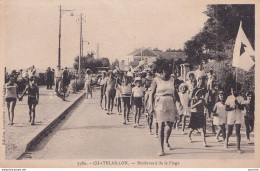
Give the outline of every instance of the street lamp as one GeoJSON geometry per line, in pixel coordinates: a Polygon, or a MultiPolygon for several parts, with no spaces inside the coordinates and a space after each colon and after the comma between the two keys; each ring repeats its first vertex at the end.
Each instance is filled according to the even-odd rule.
{"type": "Polygon", "coordinates": [[[57,68],[58,66],[58,71],[60,70],[61,66],[61,22],[62,14],[64,14],[66,12],[71,12],[71,16],[75,16],[74,15],[72,11],[74,11],[74,9],[72,10],[64,10],[61,8],[61,4],[60,6],[59,13],[60,11],[59,20],[59,40],[58,55],[58,64],[57,68]]]}

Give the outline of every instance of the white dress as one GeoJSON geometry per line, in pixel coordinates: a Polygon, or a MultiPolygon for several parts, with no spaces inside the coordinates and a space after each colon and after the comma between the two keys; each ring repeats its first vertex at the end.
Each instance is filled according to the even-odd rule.
{"type": "Polygon", "coordinates": [[[159,77],[156,77],[153,82],[151,88],[152,88],[151,92],[155,93],[155,102],[154,106],[155,116],[157,122],[164,122],[169,121],[173,122],[177,119],[178,113],[178,112],[175,105],[176,101],[174,95],[174,90],[175,92],[173,81],[173,79],[171,78],[167,81],[166,81],[159,77]]]}
{"type": "Polygon", "coordinates": [[[181,92],[177,93],[179,94],[180,102],[182,106],[183,107],[181,111],[183,115],[188,116],[190,116],[190,111],[189,104],[190,98],[188,92],[184,93],[184,94],[181,92]]]}
{"type": "Polygon", "coordinates": [[[216,125],[221,125],[225,123],[227,123],[227,116],[226,105],[224,104],[221,103],[223,102],[217,102],[214,107],[213,111],[217,111],[216,112],[218,116],[214,116],[213,119],[213,124],[216,125]]]}

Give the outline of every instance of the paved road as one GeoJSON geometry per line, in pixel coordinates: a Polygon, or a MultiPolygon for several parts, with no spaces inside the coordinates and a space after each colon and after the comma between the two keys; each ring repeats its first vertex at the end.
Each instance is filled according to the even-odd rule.
{"type": "Polygon", "coordinates": [[[55,130],[38,145],[36,149],[28,153],[25,159],[154,159],[158,158],[163,159],[206,159],[225,158],[240,159],[244,158],[249,159],[254,157],[254,144],[246,144],[246,139],[244,134],[242,137],[241,147],[244,153],[238,155],[235,150],[235,137],[231,137],[231,147],[228,149],[224,149],[222,142],[216,142],[214,135],[208,134],[207,139],[209,147],[203,147],[199,135],[194,134],[193,137],[194,142],[190,144],[187,140],[187,135],[183,135],[175,130],[174,130],[170,139],[170,143],[174,149],[170,151],[165,149],[166,155],[162,157],[157,156],[159,149],[159,140],[153,135],[149,135],[148,130],[145,125],[145,118],[141,117],[141,126],[138,128],[133,128],[133,119],[130,120],[131,123],[127,125],[123,125],[123,116],[121,115],[113,114],[108,116],[103,110],[99,108],[98,102],[99,92],[95,91],[92,99],[85,99],[55,130]]]}
{"type": "Polygon", "coordinates": [[[83,94],[83,91],[79,92],[76,94],[70,94],[68,98],[64,101],[60,98],[56,96],[55,90],[47,90],[45,86],[40,86],[40,99],[39,103],[36,108],[36,112],[35,125],[31,126],[28,122],[29,116],[28,112],[29,110],[27,103],[27,99],[28,99],[27,95],[23,99],[23,101],[17,101],[15,109],[14,125],[8,125],[8,117],[7,108],[5,108],[5,112],[3,115],[4,121],[5,139],[4,137],[6,149],[5,154],[6,159],[15,159],[21,155],[25,150],[26,144],[30,141],[42,130],[65,110],[77,99],[83,94]]]}

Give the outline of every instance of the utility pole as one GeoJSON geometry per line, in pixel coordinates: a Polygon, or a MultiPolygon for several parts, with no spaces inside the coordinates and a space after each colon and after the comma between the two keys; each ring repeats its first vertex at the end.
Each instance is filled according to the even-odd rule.
{"type": "Polygon", "coordinates": [[[99,59],[99,43],[97,43],[97,59],[99,59]]]}
{"type": "Polygon", "coordinates": [[[79,63],[79,68],[78,68],[80,79],[81,77],[81,62],[82,48],[82,12],[80,15],[80,48],[79,63]]]}
{"type": "Polygon", "coordinates": [[[81,46],[82,44],[81,51],[81,55],[83,58],[84,54],[84,49],[83,51],[84,47],[84,41],[82,36],[82,41],[81,46]]]}
{"type": "Polygon", "coordinates": [[[57,67],[59,72],[61,65],[61,6],[60,4],[60,8],[59,12],[60,10],[59,21],[59,40],[58,55],[58,66],[57,67]]]}
{"type": "MultiPolygon", "coordinates": [[[[59,11],[59,33],[58,37],[59,41],[58,48],[58,66],[57,64],[58,71],[60,70],[61,66],[61,26],[62,12],[66,13],[64,12],[74,11],[74,9],[72,10],[62,10],[61,6],[60,4],[59,11]]],[[[73,16],[73,13],[71,13],[71,16],[73,16]]]]}
{"type": "Polygon", "coordinates": [[[82,36],[82,58],[84,55],[84,43],[87,42],[88,45],[90,43],[87,41],[84,41],[82,36]]]}

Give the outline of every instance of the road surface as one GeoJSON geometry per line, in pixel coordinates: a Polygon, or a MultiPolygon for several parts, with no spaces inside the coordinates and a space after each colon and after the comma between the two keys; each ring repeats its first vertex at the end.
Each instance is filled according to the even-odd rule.
{"type": "Polygon", "coordinates": [[[115,113],[111,115],[107,115],[106,112],[99,107],[99,91],[95,90],[92,99],[85,99],[54,129],[52,133],[42,140],[42,141],[34,150],[27,153],[24,158],[28,160],[37,159],[215,159],[219,158],[242,159],[249,159],[254,157],[254,143],[250,144],[246,144],[246,139],[243,129],[241,147],[244,153],[240,154],[236,154],[236,144],[235,131],[230,139],[231,146],[227,149],[225,149],[222,142],[216,142],[214,134],[208,134],[206,140],[209,147],[202,147],[201,137],[195,133],[193,133],[193,143],[188,142],[188,134],[184,135],[180,132],[173,130],[171,137],[169,142],[173,148],[173,150],[165,150],[166,155],[161,157],[157,155],[159,151],[159,140],[153,135],[149,135],[146,127],[145,116],[141,116],[141,126],[138,128],[133,128],[133,115],[131,115],[130,124],[123,125],[123,115],[119,115],[115,113]]]}

